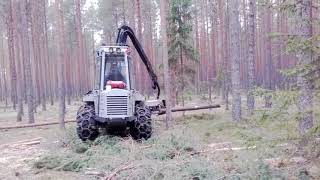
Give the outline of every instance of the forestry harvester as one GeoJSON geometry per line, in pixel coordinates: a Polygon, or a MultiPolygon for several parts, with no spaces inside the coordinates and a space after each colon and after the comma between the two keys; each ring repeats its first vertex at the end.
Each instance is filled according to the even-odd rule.
{"type": "Polygon", "coordinates": [[[163,114],[163,110],[166,105],[164,100],[159,100],[160,93],[160,89],[156,74],[153,70],[151,64],[142,47],[131,28],[127,26],[122,26],[118,32],[117,40],[115,45],[109,46],[102,45],[97,51],[97,56],[96,63],[97,67],[95,88],[84,95],[83,99],[84,105],[80,107],[77,113],[77,133],[80,139],[84,141],[89,140],[94,140],[98,137],[100,128],[106,128],[108,132],[128,132],[135,139],[149,139],[152,133],[151,114],[163,114]],[[130,58],[130,49],[126,42],[129,36],[142,61],[146,68],[152,82],[153,89],[157,91],[157,95],[156,100],[146,101],[146,98],[135,89],[133,63],[137,63],[130,58]]]}

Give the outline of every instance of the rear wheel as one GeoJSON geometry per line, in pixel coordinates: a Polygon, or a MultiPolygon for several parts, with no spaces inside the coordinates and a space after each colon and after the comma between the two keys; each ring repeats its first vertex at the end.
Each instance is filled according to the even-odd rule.
{"type": "Polygon", "coordinates": [[[95,115],[95,111],[93,106],[87,104],[80,107],[77,113],[77,133],[80,139],[84,141],[89,140],[93,141],[94,140],[98,137],[99,133],[99,130],[96,122],[94,119],[95,115]]]}
{"type": "Polygon", "coordinates": [[[143,105],[140,105],[136,107],[136,118],[133,122],[130,127],[130,135],[131,135],[133,139],[138,140],[144,139],[146,140],[150,138],[152,133],[152,127],[151,112],[149,108],[143,105]]]}

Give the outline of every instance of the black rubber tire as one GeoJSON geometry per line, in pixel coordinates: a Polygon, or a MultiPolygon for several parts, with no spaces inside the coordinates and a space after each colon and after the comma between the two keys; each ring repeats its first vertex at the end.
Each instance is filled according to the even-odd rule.
{"type": "Polygon", "coordinates": [[[139,105],[139,106],[136,107],[136,119],[132,123],[130,126],[130,131],[129,131],[132,138],[136,140],[140,140],[144,139],[146,140],[150,138],[152,134],[152,127],[151,112],[149,108],[148,107],[139,105]]]}
{"type": "Polygon", "coordinates": [[[78,111],[77,114],[77,133],[79,137],[82,141],[90,140],[93,141],[98,137],[99,133],[99,129],[95,120],[94,119],[95,115],[95,111],[93,106],[85,104],[86,105],[81,106],[78,111]]]}

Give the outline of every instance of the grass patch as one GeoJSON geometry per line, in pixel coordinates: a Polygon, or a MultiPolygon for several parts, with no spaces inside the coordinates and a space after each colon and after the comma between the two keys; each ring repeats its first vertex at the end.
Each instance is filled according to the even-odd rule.
{"type": "MultiPolygon", "coordinates": [[[[176,119],[175,127],[167,131],[161,131],[149,140],[138,143],[130,138],[123,138],[108,136],[102,136],[95,140],[97,141],[82,143],[76,135],[74,128],[68,130],[65,136],[61,137],[61,148],[57,151],[43,157],[35,163],[35,168],[43,169],[41,168],[63,171],[84,172],[88,168],[92,168],[100,172],[107,174],[128,163],[133,168],[117,173],[117,179],[173,179],[215,179],[285,179],[291,177],[291,174],[298,176],[300,170],[297,167],[293,170],[284,168],[280,169],[275,169],[264,162],[265,159],[274,158],[289,158],[294,153],[289,149],[278,145],[288,142],[288,137],[294,137],[293,135],[287,136],[288,130],[293,132],[292,128],[296,128],[291,124],[279,123],[278,119],[269,119],[273,116],[268,116],[267,119],[261,119],[259,114],[238,123],[232,122],[230,114],[223,112],[218,112],[214,114],[201,114],[189,115],[176,119]],[[193,155],[193,152],[197,152],[208,148],[208,143],[231,142],[233,147],[241,147],[256,146],[256,149],[250,150],[208,153],[193,155]]],[[[309,148],[314,152],[313,156],[318,156],[319,151],[313,151],[317,144],[309,148]]]]}

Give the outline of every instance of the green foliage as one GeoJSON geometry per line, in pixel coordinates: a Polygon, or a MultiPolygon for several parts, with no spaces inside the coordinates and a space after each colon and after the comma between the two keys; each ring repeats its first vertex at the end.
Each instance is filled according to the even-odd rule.
{"type": "Polygon", "coordinates": [[[80,144],[78,140],[76,140],[74,136],[69,134],[70,130],[68,130],[66,137],[61,139],[65,148],[62,152],[53,152],[48,156],[44,156],[34,163],[34,167],[40,169],[44,168],[62,171],[75,171],[73,172],[83,171],[87,168],[93,168],[101,171],[107,174],[111,173],[114,169],[124,164],[129,163],[136,167],[132,170],[120,172],[116,177],[120,179],[171,179],[173,176],[176,179],[213,179],[217,177],[215,173],[216,171],[211,163],[205,158],[198,156],[191,156],[192,152],[198,151],[204,147],[201,141],[195,137],[193,137],[194,133],[183,128],[177,128],[163,133],[158,136],[153,138],[149,141],[138,143],[129,138],[125,139],[117,137],[106,136],[102,136],[93,142],[80,144]]]}
{"type": "Polygon", "coordinates": [[[319,47],[315,46],[315,40],[313,38],[309,39],[305,39],[298,36],[289,36],[289,38],[287,40],[287,44],[286,49],[287,53],[293,53],[303,51],[310,51],[317,52],[319,47]]]}
{"type": "MultiPolygon", "coordinates": [[[[300,120],[303,114],[299,112],[297,104],[298,99],[299,95],[299,91],[295,90],[277,91],[271,91],[260,88],[256,88],[254,92],[253,92],[256,96],[261,97],[269,96],[272,97],[273,104],[272,108],[268,109],[262,108],[256,110],[254,116],[250,117],[248,121],[253,124],[255,124],[258,126],[268,127],[273,129],[277,129],[282,132],[283,138],[288,139],[295,139],[300,137],[300,136],[297,130],[299,120],[300,120]]],[[[320,117],[319,112],[317,107],[318,105],[318,99],[317,97],[313,100],[315,101],[313,112],[315,116],[314,128],[308,133],[307,137],[312,137],[320,132],[319,123],[317,120],[317,117],[320,117]]]]}
{"type": "MultiPolygon", "coordinates": [[[[281,72],[288,78],[292,77],[301,76],[308,78],[308,80],[312,82],[316,82],[316,88],[320,79],[319,73],[320,69],[320,58],[319,60],[320,52],[320,35],[312,32],[311,37],[305,37],[311,34],[301,34],[305,32],[298,31],[300,25],[303,24],[314,25],[316,28],[319,24],[319,19],[312,18],[312,19],[302,19],[301,8],[307,8],[298,1],[296,0],[287,0],[279,3],[274,3],[270,4],[270,0],[269,5],[288,17],[290,24],[293,24],[293,27],[296,26],[294,32],[290,34],[283,34],[279,32],[276,32],[271,35],[272,37],[281,38],[280,41],[285,41],[286,45],[286,53],[289,54],[297,55],[299,61],[297,66],[291,69],[283,71],[281,72]],[[311,60],[305,59],[299,59],[300,54],[309,54],[312,58],[312,62],[308,62],[311,60]]],[[[265,0],[261,0],[263,4],[268,4],[263,1],[265,0]]],[[[313,6],[309,8],[314,8],[313,6]]]]}
{"type": "MultiPolygon", "coordinates": [[[[217,179],[290,179],[290,177],[303,177],[307,172],[302,171],[304,167],[294,168],[291,166],[278,168],[264,160],[269,159],[275,159],[279,158],[290,159],[292,140],[288,141],[285,132],[290,131],[295,131],[296,126],[291,124],[294,120],[284,120],[280,117],[267,117],[264,123],[260,121],[261,113],[269,114],[265,111],[256,111],[255,115],[250,119],[237,123],[232,122],[230,114],[220,111],[215,111],[215,113],[204,113],[189,115],[177,118],[174,127],[167,131],[157,131],[154,137],[149,140],[138,143],[129,138],[123,138],[108,136],[102,136],[93,142],[83,143],[75,136],[74,129],[69,129],[66,134],[61,140],[64,149],[51,151],[50,155],[46,155],[42,157],[34,164],[35,168],[43,169],[42,168],[61,171],[71,171],[84,173],[89,168],[95,171],[104,173],[108,175],[116,169],[126,164],[131,164],[135,168],[122,171],[117,174],[116,179],[173,179],[217,179]],[[192,155],[196,152],[207,151],[210,144],[230,142],[232,147],[243,147],[256,146],[256,149],[220,152],[209,152],[192,155]],[[279,145],[284,143],[289,145],[284,147],[279,145]],[[282,120],[291,123],[281,123],[282,120]],[[80,152],[78,149],[84,149],[80,152]]],[[[315,142],[304,148],[308,151],[308,157],[319,157],[319,144],[315,142]]],[[[281,92],[288,95],[287,99],[288,103],[293,102],[294,96],[289,93],[281,92]]],[[[277,100],[281,93],[272,96],[277,100]]],[[[320,112],[316,111],[316,117],[320,117],[320,112]]],[[[287,109],[290,113],[292,107],[287,109]]],[[[212,147],[214,148],[225,148],[224,147],[212,147]]]]}
{"type": "Polygon", "coordinates": [[[279,120],[283,121],[287,120],[298,119],[292,117],[297,117],[298,115],[295,111],[297,108],[296,104],[298,96],[298,92],[293,90],[283,91],[272,91],[261,88],[256,88],[254,92],[253,93],[254,95],[262,97],[266,97],[267,96],[272,98],[273,102],[273,106],[271,109],[265,110],[261,110],[259,114],[261,115],[261,116],[260,120],[264,121],[272,119],[275,120],[279,120]]]}
{"type": "Polygon", "coordinates": [[[263,97],[266,96],[271,96],[271,98],[274,94],[272,90],[266,89],[259,87],[254,87],[256,88],[252,91],[254,92],[250,92],[255,96],[263,97]]]}
{"type": "Polygon", "coordinates": [[[53,169],[61,171],[69,171],[78,172],[82,169],[87,167],[88,158],[82,158],[78,156],[72,155],[71,156],[70,154],[65,157],[57,155],[46,156],[35,162],[34,167],[38,169],[46,168],[47,169],[53,169]]]}
{"type": "Polygon", "coordinates": [[[173,66],[179,63],[181,53],[189,60],[198,60],[198,53],[194,48],[192,44],[192,14],[193,10],[192,5],[192,0],[170,0],[170,14],[168,18],[169,24],[168,30],[169,44],[169,65],[173,66]]]}

